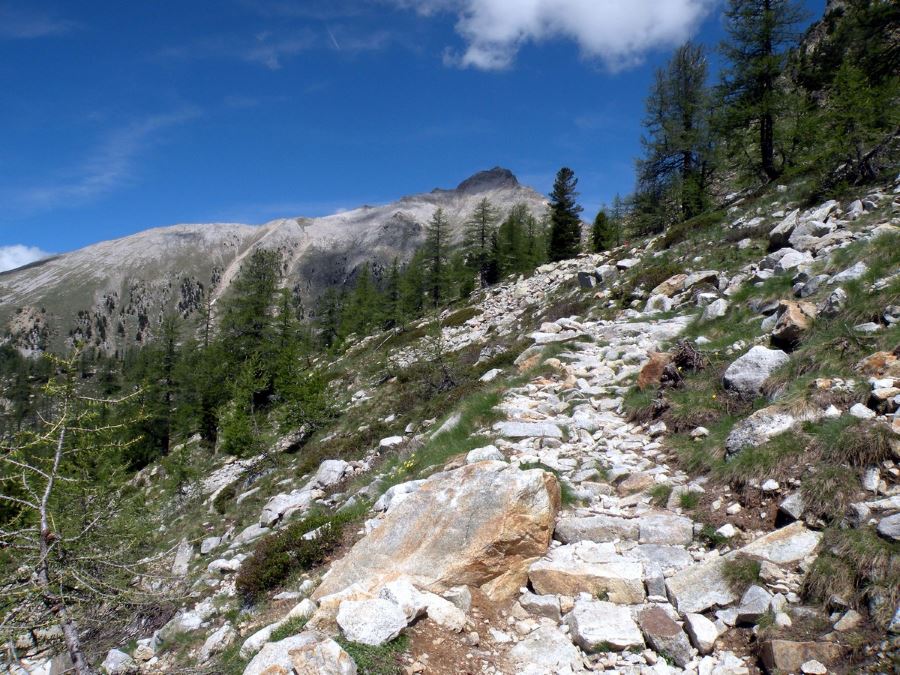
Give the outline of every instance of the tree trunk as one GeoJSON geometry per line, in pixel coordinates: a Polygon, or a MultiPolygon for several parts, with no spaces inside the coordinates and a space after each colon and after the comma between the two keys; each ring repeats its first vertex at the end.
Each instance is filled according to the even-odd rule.
{"type": "Polygon", "coordinates": [[[50,578],[49,562],[52,544],[55,536],[51,530],[48,507],[55,483],[55,479],[62,457],[65,441],[66,427],[62,425],[57,442],[53,466],[50,472],[40,505],[40,530],[39,541],[40,559],[37,569],[37,581],[42,590],[44,604],[56,619],[64,635],[64,640],[77,675],[94,675],[95,672],[88,662],[83,649],[76,625],[61,599],[52,592],[50,578]]]}
{"type": "Polygon", "coordinates": [[[774,156],[774,121],[771,113],[767,112],[760,117],[760,146],[763,171],[768,179],[772,180],[778,177],[780,173],[775,165],[774,156]]]}

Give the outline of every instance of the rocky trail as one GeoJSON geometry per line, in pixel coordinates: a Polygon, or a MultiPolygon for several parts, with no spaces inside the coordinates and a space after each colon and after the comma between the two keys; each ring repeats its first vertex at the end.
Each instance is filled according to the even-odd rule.
{"type": "MultiPolygon", "coordinates": [[[[856,335],[892,335],[899,314],[895,305],[884,306],[884,289],[896,287],[896,266],[865,277],[880,248],[863,261],[835,257],[846,246],[895,241],[897,199],[880,192],[844,208],[835,201],[805,212],[771,208],[768,249],[742,239],[748,262],[731,270],[715,269],[700,255],[651,289],[634,288],[628,309],[568,316],[530,324],[528,342],[511,367],[483,373],[501,395],[490,422],[470,431],[485,444],[425,467],[404,483],[378,462],[390,456],[413,466],[417,452],[461,424],[460,412],[397,430],[351,461],[328,457],[311,473],[279,475],[265,492],[247,476],[265,476],[265,457],[227,460],[198,484],[195,494],[210,512],[202,540],[181,542],[171,572],[190,584],[189,600],[167,624],[128,651],[111,650],[103,667],[110,673],[222,672],[216,659],[225,651],[238,653],[243,675],[390,673],[565,675],[590,671],[642,675],[686,672],[704,675],[847,672],[853,646],[869,642],[882,658],[895,653],[900,614],[890,587],[869,597],[871,613],[888,604],[888,636],[871,630],[857,604],[834,590],[826,605],[812,603],[803,584],[826,547],[827,522],[810,510],[801,480],[818,468],[777,464],[762,480],[749,475],[740,490],[703,472],[687,473],[675,441],[704,445],[715,440],[715,423],[668,428],[664,417],[631,415],[626,400],[638,384],[652,391],[664,381],[681,381],[703,348],[727,362],[710,376],[730,396],[760,398],[769,377],[800,359],[794,350],[813,328],[815,317],[845,311],[848,290],[876,298],[880,322],[851,326],[856,335]],[[316,507],[339,513],[365,506],[365,520],[325,566],[305,572],[254,609],[241,609],[234,580],[264,536],[285,530],[316,507]],[[212,509],[218,496],[234,484],[242,486],[233,500],[253,504],[251,521],[223,527],[212,509]],[[767,289],[775,280],[780,300],[741,295],[742,289],[767,289]],[[359,665],[374,654],[392,664],[393,670],[359,665]],[[688,355],[683,363],[673,356],[679,344],[688,355]]],[[[447,353],[475,346],[491,357],[489,338],[515,337],[561,293],[590,294],[592,306],[611,309],[631,270],[655,264],[650,244],[553,264],[482,295],[471,318],[443,329],[441,339],[447,353]]],[[[803,423],[839,419],[875,424],[880,433],[900,435],[900,374],[897,352],[875,352],[854,368],[865,394],[847,397],[852,384],[846,377],[815,378],[802,406],[769,396],[763,407],[744,406],[721,444],[725,461],[776,439],[807,433],[803,423]]],[[[900,443],[893,440],[887,453],[866,461],[849,507],[849,527],[868,528],[890,546],[898,540],[900,443]]],[[[393,349],[389,359],[399,369],[429,356],[420,344],[393,349]]],[[[365,406],[375,387],[353,393],[347,407],[365,406]]],[[[759,227],[761,218],[737,217],[733,228],[759,227]]],[[[301,536],[305,541],[328,535],[324,525],[301,536]]]]}

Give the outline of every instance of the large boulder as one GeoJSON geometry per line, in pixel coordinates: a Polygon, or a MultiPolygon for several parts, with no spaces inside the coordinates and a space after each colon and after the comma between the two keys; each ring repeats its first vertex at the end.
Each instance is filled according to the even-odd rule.
{"type": "Polygon", "coordinates": [[[761,661],[767,672],[799,673],[803,664],[812,659],[826,665],[838,665],[841,661],[843,654],[843,648],[838,644],[831,642],[798,642],[774,639],[766,641],[761,645],[760,652],[761,661]]]}
{"type": "Polygon", "coordinates": [[[751,399],[760,395],[764,384],[771,374],[789,361],[789,357],[784,351],[770,349],[760,346],[755,346],[746,353],[733,362],[726,370],[723,376],[723,384],[726,389],[735,393],[744,398],[751,399]]]}
{"type": "Polygon", "coordinates": [[[540,594],[553,594],[575,596],[582,592],[605,596],[612,602],[622,604],[635,604],[643,602],[645,598],[642,562],[619,555],[612,543],[600,544],[588,541],[582,541],[575,544],[561,546],[552,550],[546,557],[534,563],[529,570],[529,578],[535,591],[540,594]]]}
{"type": "Polygon", "coordinates": [[[556,526],[555,537],[563,543],[573,543],[584,540],[599,542],[612,542],[618,540],[637,540],[639,536],[639,523],[637,519],[603,515],[596,515],[592,516],[562,516],[556,526]]]}
{"type": "Polygon", "coordinates": [[[295,490],[290,493],[284,493],[276,495],[269,499],[262,511],[259,523],[262,528],[270,527],[283,518],[287,518],[292,514],[309,508],[313,501],[323,495],[322,491],[305,489],[295,490]]]}
{"type": "Polygon", "coordinates": [[[693,538],[693,523],[691,519],[670,513],[653,513],[639,517],[639,529],[640,533],[639,540],[641,544],[680,545],[689,545],[693,538]]]}
{"type": "Polygon", "coordinates": [[[687,274],[682,273],[674,275],[661,283],[650,291],[650,296],[661,295],[670,298],[685,288],[685,283],[688,278],[687,274]]]}
{"type": "Polygon", "coordinates": [[[315,673],[319,675],[356,675],[357,669],[355,662],[335,641],[317,632],[305,631],[297,635],[273,643],[269,643],[249,662],[242,675],[292,675],[296,673],[315,673]]]}
{"type": "Polygon", "coordinates": [[[799,208],[789,214],[777,225],[771,231],[769,237],[769,243],[771,251],[788,246],[789,238],[799,221],[799,208]]]}
{"type": "Polygon", "coordinates": [[[725,575],[725,558],[715,558],[714,559],[685,568],[666,580],[665,584],[668,598],[681,614],[701,612],[714,606],[726,606],[736,601],[738,597],[725,575]]]}
{"type": "Polygon", "coordinates": [[[544,553],[550,541],[560,501],[560,486],[552,474],[536,469],[524,471],[504,462],[486,461],[433,475],[398,505],[392,507],[379,526],[358,542],[344,558],[334,563],[313,595],[314,599],[340,592],[354,584],[374,590],[395,579],[405,576],[420,589],[439,592],[458,585],[476,586],[495,597],[515,594],[525,578],[529,564],[544,553]]]}

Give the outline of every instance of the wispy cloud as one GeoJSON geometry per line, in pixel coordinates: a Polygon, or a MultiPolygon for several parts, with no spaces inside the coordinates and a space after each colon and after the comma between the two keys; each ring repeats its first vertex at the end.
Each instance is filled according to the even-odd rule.
{"type": "Polygon", "coordinates": [[[487,70],[500,70],[511,67],[520,48],[527,43],[556,39],[575,40],[586,58],[600,60],[613,71],[639,64],[645,53],[652,49],[676,44],[688,38],[718,0],[548,0],[393,0],[397,6],[413,9],[426,16],[441,12],[453,12],[457,17],[456,29],[467,45],[461,53],[445,52],[445,64],[487,70]]]}
{"type": "Polygon", "coordinates": [[[95,200],[136,179],[138,158],[158,141],[163,131],[197,117],[201,112],[192,106],[176,112],[149,116],[109,132],[90,155],[80,164],[60,172],[56,181],[23,189],[6,191],[7,200],[24,213],[33,213],[50,210],[66,205],[77,205],[95,200]]]}
{"type": "Polygon", "coordinates": [[[50,12],[45,12],[22,7],[15,7],[12,2],[0,2],[0,39],[31,39],[66,34],[80,27],[77,22],[60,17],[50,12]]]}
{"type": "Polygon", "coordinates": [[[308,26],[293,29],[265,30],[252,35],[222,35],[203,38],[189,44],[167,47],[158,53],[158,58],[180,60],[207,59],[221,59],[238,60],[263,66],[274,71],[281,69],[291,58],[307,51],[321,49],[338,51],[348,55],[379,50],[387,47],[394,37],[387,31],[360,32],[343,26],[327,26],[314,29],[308,26]]]}
{"type": "Polygon", "coordinates": [[[14,244],[12,245],[0,246],[0,272],[11,270],[47,257],[51,254],[37,247],[20,244],[14,244]]]}

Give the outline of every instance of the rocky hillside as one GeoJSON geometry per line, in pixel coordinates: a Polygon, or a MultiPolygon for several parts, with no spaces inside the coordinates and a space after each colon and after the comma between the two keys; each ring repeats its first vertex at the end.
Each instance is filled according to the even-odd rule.
{"type": "Polygon", "coordinates": [[[61,349],[76,339],[110,354],[124,346],[148,340],[165,312],[176,312],[186,318],[197,318],[208,298],[214,300],[227,291],[245,258],[258,248],[275,249],[283,255],[286,278],[299,299],[310,305],[324,288],[345,283],[362,263],[369,262],[376,270],[388,266],[395,257],[405,261],[424,240],[424,227],[438,207],[444,209],[457,238],[477,202],[486,197],[505,214],[517,203],[525,203],[537,216],[545,213],[545,197],[520,184],[509,170],[497,168],[471,176],[454,189],[404,197],[385,206],[366,206],[327,217],[281,219],[259,226],[217,223],[156,228],[117,240],[103,242],[0,274],[0,322],[9,338],[24,351],[61,349]]]}
{"type": "MultiPolygon", "coordinates": [[[[470,307],[446,311],[440,322],[367,338],[327,367],[342,415],[308,441],[300,433],[279,440],[261,457],[209,459],[192,438],[165,463],[146,468],[133,482],[160,511],[152,515],[169,562],[152,582],[175,598],[106,640],[104,668],[110,673],[529,673],[805,673],[890,672],[898,667],[900,618],[900,181],[852,198],[802,208],[785,188],[734,205],[722,219],[598,255],[553,264],[476,296],[470,307]],[[179,462],[206,468],[195,478],[174,477],[179,462]]],[[[47,663],[49,639],[23,636],[19,647],[34,663],[47,663]]]]}

